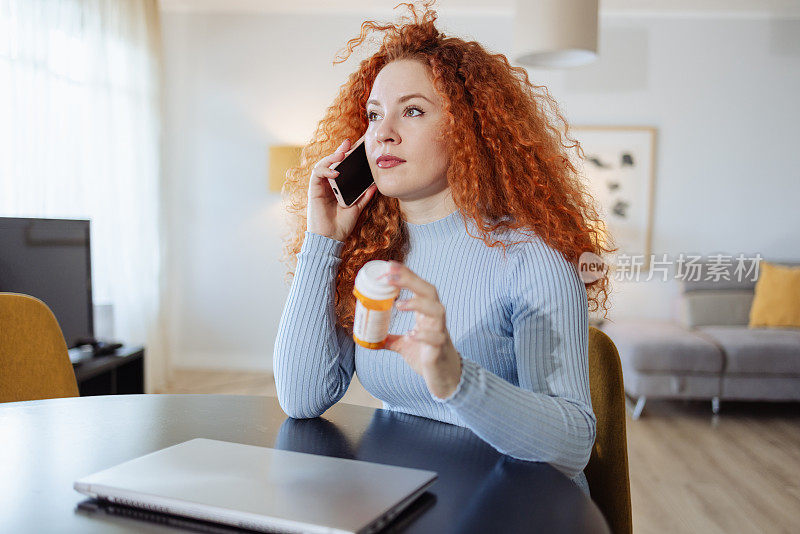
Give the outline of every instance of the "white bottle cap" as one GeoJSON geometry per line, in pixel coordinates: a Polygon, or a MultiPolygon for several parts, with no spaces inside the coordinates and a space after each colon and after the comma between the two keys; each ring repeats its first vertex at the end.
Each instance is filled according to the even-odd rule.
{"type": "Polygon", "coordinates": [[[355,287],[364,297],[375,300],[382,300],[394,298],[399,294],[399,288],[388,284],[387,277],[390,265],[388,261],[380,260],[372,260],[363,265],[356,276],[355,287]]]}

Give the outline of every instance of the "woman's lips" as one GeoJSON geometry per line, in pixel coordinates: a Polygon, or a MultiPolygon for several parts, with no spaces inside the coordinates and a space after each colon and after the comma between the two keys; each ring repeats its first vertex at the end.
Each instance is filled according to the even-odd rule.
{"type": "Polygon", "coordinates": [[[389,168],[394,167],[403,163],[405,163],[404,161],[397,159],[385,159],[378,162],[377,166],[381,168],[389,168]]]}

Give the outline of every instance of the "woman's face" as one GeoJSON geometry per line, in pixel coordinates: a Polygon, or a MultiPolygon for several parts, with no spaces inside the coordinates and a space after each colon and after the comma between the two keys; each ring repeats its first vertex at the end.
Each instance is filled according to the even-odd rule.
{"type": "Polygon", "coordinates": [[[419,61],[405,59],[391,62],[384,66],[375,79],[366,108],[368,127],[365,137],[365,147],[371,171],[379,191],[384,195],[406,201],[411,201],[429,197],[446,189],[448,162],[445,143],[438,138],[443,112],[441,99],[437,95],[429,78],[427,67],[419,61]],[[378,158],[386,153],[405,161],[392,167],[378,162],[378,158]],[[409,99],[407,95],[421,95],[409,99]]]}

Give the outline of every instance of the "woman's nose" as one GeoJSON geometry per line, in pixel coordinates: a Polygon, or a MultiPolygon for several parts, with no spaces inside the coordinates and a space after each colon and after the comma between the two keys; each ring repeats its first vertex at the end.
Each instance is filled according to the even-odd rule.
{"type": "Polygon", "coordinates": [[[375,131],[375,136],[377,142],[384,143],[394,143],[399,142],[400,139],[398,134],[391,119],[385,119],[380,122],[375,131]]]}

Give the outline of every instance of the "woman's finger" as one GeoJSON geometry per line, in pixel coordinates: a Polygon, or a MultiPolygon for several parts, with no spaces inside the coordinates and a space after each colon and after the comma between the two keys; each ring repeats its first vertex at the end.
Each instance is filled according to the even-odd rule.
{"type": "Polygon", "coordinates": [[[421,329],[417,330],[415,329],[408,333],[409,337],[415,341],[425,343],[432,346],[432,347],[439,348],[443,347],[447,339],[446,333],[438,330],[421,329]]]}
{"type": "Polygon", "coordinates": [[[332,163],[341,161],[349,148],[350,148],[349,139],[345,139],[345,141],[331,154],[321,159],[315,166],[315,168],[319,167],[328,168],[332,163]]]}
{"type": "Polygon", "coordinates": [[[416,296],[406,300],[399,300],[395,303],[397,308],[404,311],[414,311],[436,319],[444,319],[445,315],[445,310],[443,305],[437,300],[436,301],[426,298],[416,296]]]}
{"type": "Polygon", "coordinates": [[[387,282],[397,287],[409,289],[416,295],[424,296],[436,301],[439,301],[438,293],[433,285],[421,278],[403,264],[398,262],[390,261],[390,268],[387,274],[387,282]]]}
{"type": "Polygon", "coordinates": [[[372,198],[376,194],[377,186],[373,183],[361,197],[356,204],[358,210],[361,211],[372,198]]]}
{"type": "Polygon", "coordinates": [[[329,183],[328,184],[328,179],[335,179],[338,175],[337,171],[325,168],[316,168],[312,170],[309,182],[308,193],[309,198],[323,197],[329,199],[335,199],[335,196],[329,183]]]}
{"type": "Polygon", "coordinates": [[[315,167],[312,171],[312,175],[322,178],[336,178],[340,173],[334,169],[330,169],[326,167],[315,167]]]}
{"type": "Polygon", "coordinates": [[[314,169],[330,169],[332,164],[341,162],[344,158],[344,152],[340,152],[338,149],[335,153],[325,157],[317,163],[314,167],[314,169]]]}
{"type": "Polygon", "coordinates": [[[423,314],[417,313],[415,319],[415,329],[445,330],[446,326],[444,320],[439,318],[433,317],[423,314]]]}
{"type": "Polygon", "coordinates": [[[387,350],[398,351],[404,337],[405,336],[393,334],[388,334],[385,340],[385,343],[383,348],[387,350]]]}
{"type": "Polygon", "coordinates": [[[323,182],[327,183],[327,179],[334,179],[338,177],[339,173],[333,170],[327,169],[321,169],[312,173],[313,179],[319,182],[323,182]]]}

